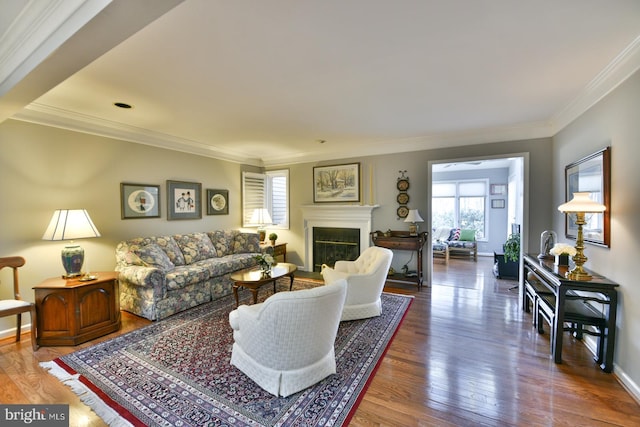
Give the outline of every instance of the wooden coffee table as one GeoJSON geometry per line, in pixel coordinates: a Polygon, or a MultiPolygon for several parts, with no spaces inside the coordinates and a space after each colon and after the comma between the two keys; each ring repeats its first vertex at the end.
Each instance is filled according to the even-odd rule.
{"type": "Polygon", "coordinates": [[[230,278],[234,281],[233,286],[233,291],[236,303],[236,308],[239,304],[238,288],[243,287],[250,290],[253,296],[253,304],[257,303],[258,290],[263,284],[273,283],[274,293],[276,292],[276,279],[284,277],[290,277],[290,285],[289,289],[291,292],[294,279],[294,274],[297,269],[296,265],[289,263],[279,263],[272,268],[270,277],[264,277],[259,268],[255,267],[239,271],[230,275],[230,278]]]}

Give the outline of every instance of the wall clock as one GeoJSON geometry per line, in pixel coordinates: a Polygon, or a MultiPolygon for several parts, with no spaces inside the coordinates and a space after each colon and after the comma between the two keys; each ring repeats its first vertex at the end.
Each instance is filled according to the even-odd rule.
{"type": "Polygon", "coordinates": [[[406,205],[409,202],[410,198],[408,194],[406,193],[399,193],[397,197],[397,200],[398,204],[402,205],[406,205]]]}

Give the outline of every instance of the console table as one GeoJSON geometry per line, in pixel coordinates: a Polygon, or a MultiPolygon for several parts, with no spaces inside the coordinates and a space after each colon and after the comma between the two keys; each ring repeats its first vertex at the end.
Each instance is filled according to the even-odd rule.
{"type": "MultiPolygon", "coordinates": [[[[565,314],[565,301],[575,299],[595,302],[608,307],[602,313],[606,326],[604,333],[603,342],[599,343],[603,349],[603,359],[600,366],[605,372],[612,372],[616,327],[617,299],[617,290],[618,284],[592,271],[588,271],[593,277],[590,281],[578,280],[572,280],[564,277],[570,267],[554,265],[553,260],[538,259],[536,255],[526,253],[524,257],[525,275],[525,281],[529,273],[533,274],[539,281],[553,293],[556,299],[551,347],[555,363],[562,363],[562,345],[564,332],[565,314]],[[583,294],[588,291],[588,296],[583,294]]],[[[527,302],[523,301],[523,310],[527,302]]]]}
{"type": "Polygon", "coordinates": [[[37,342],[43,346],[57,346],[76,345],[107,334],[119,330],[121,325],[118,276],[118,272],[97,272],[95,280],[83,281],[79,278],[67,279],[58,277],[48,279],[33,288],[35,293],[37,317],[37,342]]]}
{"type": "Polygon", "coordinates": [[[395,250],[415,251],[417,254],[417,270],[414,277],[399,273],[388,276],[387,280],[393,282],[412,283],[417,285],[420,291],[424,280],[423,269],[423,248],[427,241],[428,232],[422,232],[414,236],[410,235],[408,231],[390,231],[386,233],[380,231],[370,232],[370,234],[373,244],[377,246],[395,250]]]}

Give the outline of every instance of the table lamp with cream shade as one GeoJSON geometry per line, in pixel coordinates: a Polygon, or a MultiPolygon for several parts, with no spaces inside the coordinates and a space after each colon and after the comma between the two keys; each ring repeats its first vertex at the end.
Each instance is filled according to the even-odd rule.
{"type": "Polygon", "coordinates": [[[250,220],[251,224],[256,224],[258,227],[257,232],[258,230],[259,238],[261,243],[265,241],[266,237],[266,231],[264,227],[272,224],[272,219],[267,209],[263,208],[254,209],[250,220]]]}
{"type": "Polygon", "coordinates": [[[93,223],[88,213],[85,209],[61,209],[54,212],[50,222],[42,238],[44,240],[58,241],[67,240],[71,241],[62,249],[61,255],[62,263],[66,273],[63,277],[68,278],[77,277],[81,275],[84,258],[84,249],[72,240],[78,239],[100,237],[101,235],[93,223]]]}
{"type": "Polygon", "coordinates": [[[575,266],[571,271],[567,272],[566,277],[573,280],[589,280],[593,277],[584,270],[583,266],[588,259],[584,254],[583,226],[587,223],[584,216],[588,213],[601,213],[606,210],[606,206],[589,198],[590,192],[575,192],[573,196],[572,200],[559,206],[558,210],[566,214],[575,215],[575,222],[578,227],[576,242],[576,254],[571,258],[574,260],[575,266]]]}
{"type": "Polygon", "coordinates": [[[424,222],[423,218],[422,218],[417,209],[410,209],[404,221],[405,222],[410,222],[409,229],[409,234],[412,236],[417,236],[419,227],[417,223],[424,222]]]}

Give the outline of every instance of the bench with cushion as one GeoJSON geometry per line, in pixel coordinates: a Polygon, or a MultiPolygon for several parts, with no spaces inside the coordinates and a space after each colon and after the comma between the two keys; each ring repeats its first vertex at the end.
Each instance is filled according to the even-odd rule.
{"type": "Polygon", "coordinates": [[[440,228],[434,231],[434,237],[432,249],[433,253],[441,255],[445,257],[445,263],[448,262],[449,257],[458,256],[470,257],[477,262],[477,243],[475,230],[470,229],[450,228],[446,238],[443,237],[444,230],[440,228]]]}

